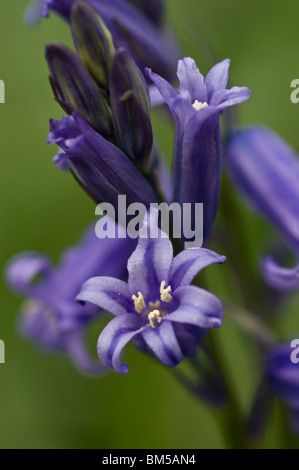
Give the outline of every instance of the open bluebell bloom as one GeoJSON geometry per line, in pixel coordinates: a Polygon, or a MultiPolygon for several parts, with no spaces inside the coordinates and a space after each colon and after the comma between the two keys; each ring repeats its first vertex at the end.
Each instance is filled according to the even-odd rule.
{"type": "MultiPolygon", "coordinates": [[[[226,162],[228,170],[235,184],[243,193],[247,199],[258,212],[274,225],[298,258],[299,250],[299,159],[296,153],[275,133],[263,126],[252,126],[241,130],[233,134],[228,141],[226,148],[226,162]]],[[[266,257],[262,262],[262,269],[265,280],[274,288],[285,291],[299,288],[299,264],[293,268],[281,268],[272,257],[266,257]]]]}
{"type": "Polygon", "coordinates": [[[173,200],[181,203],[203,203],[204,217],[204,230],[206,235],[212,224],[217,208],[220,182],[221,164],[221,136],[219,120],[219,114],[228,107],[248,100],[250,95],[248,87],[226,89],[229,77],[228,70],[231,62],[227,59],[215,65],[204,78],[198,69],[193,59],[186,58],[179,61],[177,74],[180,82],[179,91],[172,87],[166,80],[150,70],[146,71],[147,76],[151,79],[168,105],[174,117],[176,125],[173,172],[173,200]]]}
{"type": "Polygon", "coordinates": [[[89,229],[80,243],[64,253],[60,265],[56,268],[52,267],[48,259],[39,253],[34,252],[22,253],[16,256],[9,262],[6,272],[7,281],[16,292],[28,298],[21,311],[20,325],[22,333],[44,350],[52,352],[56,351],[67,355],[81,370],[91,373],[99,373],[102,369],[95,360],[90,358],[85,341],[86,330],[91,321],[96,318],[99,309],[91,304],[81,305],[74,301],[74,297],[78,294],[81,284],[91,276],[98,275],[114,275],[124,278],[126,274],[126,262],[134,247],[134,242],[128,238],[99,240],[96,236],[93,229],[89,229]]]}
{"type": "Polygon", "coordinates": [[[158,229],[158,210],[150,209],[145,216],[143,226],[140,231],[138,245],[128,261],[128,283],[118,279],[109,277],[93,277],[84,284],[77,298],[78,301],[92,303],[116,316],[104,329],[98,338],[98,355],[104,365],[113,369],[120,374],[128,373],[128,365],[121,363],[121,353],[127,343],[135,337],[143,349],[154,355],[160,362],[169,367],[173,367],[182,361],[185,352],[195,349],[196,335],[192,335],[192,329],[220,328],[223,314],[221,302],[216,296],[198,287],[190,285],[193,279],[202,269],[213,264],[226,262],[224,257],[204,248],[191,248],[183,251],[173,258],[173,246],[167,235],[158,229]]]}
{"type": "Polygon", "coordinates": [[[291,355],[294,350],[289,343],[286,343],[275,346],[269,350],[266,371],[266,378],[273,392],[288,408],[291,426],[293,430],[296,434],[299,434],[299,371],[298,364],[293,363],[291,360],[291,355]]]}
{"type": "MultiPolygon", "coordinates": [[[[86,4],[93,8],[95,12],[99,14],[112,34],[114,42],[116,47],[124,47],[128,53],[132,56],[142,71],[147,66],[169,79],[172,80],[175,74],[175,69],[179,54],[179,49],[176,41],[172,34],[163,27],[163,2],[154,0],[144,2],[123,0],[82,0],[80,4],[86,4]],[[141,4],[146,3],[146,7],[141,4]]],[[[68,21],[71,21],[72,12],[72,8],[75,3],[80,3],[75,0],[36,0],[27,13],[27,20],[32,23],[37,20],[39,14],[46,18],[51,10],[55,11],[68,21]]]]}

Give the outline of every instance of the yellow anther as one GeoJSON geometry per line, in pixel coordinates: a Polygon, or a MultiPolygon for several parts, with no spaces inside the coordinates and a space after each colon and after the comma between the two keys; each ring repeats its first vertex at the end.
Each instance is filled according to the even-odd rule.
{"type": "Polygon", "coordinates": [[[160,291],[161,296],[160,294],[161,301],[165,302],[169,302],[172,300],[172,296],[168,293],[171,291],[171,286],[169,285],[165,290],[165,281],[163,281],[161,282],[160,291]]]}
{"type": "Polygon", "coordinates": [[[195,100],[192,106],[198,111],[199,111],[204,108],[208,106],[207,102],[202,103],[197,100],[195,100]]]}
{"type": "Polygon", "coordinates": [[[138,313],[142,313],[141,312],[145,307],[146,306],[144,300],[144,298],[141,292],[138,292],[138,296],[137,298],[134,294],[132,297],[132,298],[134,302],[135,311],[138,313]]]}
{"type": "Polygon", "coordinates": [[[161,323],[162,320],[160,315],[160,311],[158,310],[154,310],[148,314],[149,323],[152,328],[154,328],[156,327],[155,322],[156,321],[159,323],[161,323]]]}

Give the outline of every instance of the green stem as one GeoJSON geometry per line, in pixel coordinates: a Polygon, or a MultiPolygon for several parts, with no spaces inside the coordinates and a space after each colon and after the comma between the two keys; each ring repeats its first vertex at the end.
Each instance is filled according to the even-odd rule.
{"type": "Polygon", "coordinates": [[[212,331],[209,336],[209,349],[220,371],[224,371],[226,373],[221,372],[222,376],[222,381],[225,387],[226,403],[220,410],[214,411],[214,415],[222,432],[225,441],[228,448],[237,449],[244,449],[249,447],[245,437],[245,432],[244,421],[242,415],[234,389],[228,376],[228,371],[226,365],[224,364],[225,360],[223,355],[220,350],[219,342],[215,343],[214,338],[214,334],[212,331]]]}

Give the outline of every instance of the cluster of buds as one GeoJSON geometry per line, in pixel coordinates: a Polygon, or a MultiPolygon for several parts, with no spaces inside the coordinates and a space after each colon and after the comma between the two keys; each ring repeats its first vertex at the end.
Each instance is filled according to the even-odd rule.
{"type": "Polygon", "coordinates": [[[124,48],[115,49],[112,37],[103,20],[89,5],[78,2],[73,5],[70,18],[73,37],[77,52],[63,45],[54,43],[47,46],[46,57],[50,71],[50,79],[56,100],[68,115],[59,122],[51,119],[51,131],[48,142],[56,143],[63,149],[55,158],[55,163],[64,168],[69,167],[81,185],[93,198],[98,203],[105,201],[115,203],[118,194],[127,194],[130,202],[142,201],[145,205],[159,200],[151,181],[151,157],[153,145],[153,137],[150,114],[150,100],[148,88],[144,77],[136,63],[124,48]]]}

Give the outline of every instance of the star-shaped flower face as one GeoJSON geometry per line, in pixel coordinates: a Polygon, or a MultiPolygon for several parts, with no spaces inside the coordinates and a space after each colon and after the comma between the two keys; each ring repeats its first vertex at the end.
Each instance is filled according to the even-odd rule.
{"type": "Polygon", "coordinates": [[[83,285],[77,300],[91,302],[112,313],[116,318],[110,322],[99,336],[98,345],[98,355],[103,364],[121,374],[125,374],[128,370],[128,366],[121,363],[120,356],[125,345],[133,338],[141,338],[147,350],[156,356],[158,360],[167,366],[174,367],[183,359],[183,346],[178,339],[187,326],[199,328],[215,328],[220,326],[222,321],[222,305],[218,298],[205,290],[190,285],[196,274],[204,268],[210,265],[224,262],[226,258],[209,250],[201,248],[193,248],[185,250],[173,258],[173,249],[170,240],[164,233],[157,229],[158,223],[158,210],[150,209],[146,215],[140,232],[138,245],[128,262],[128,270],[129,274],[128,283],[110,277],[100,277],[92,278],[83,285]],[[157,234],[157,238],[150,238],[153,233],[157,234]]]}

